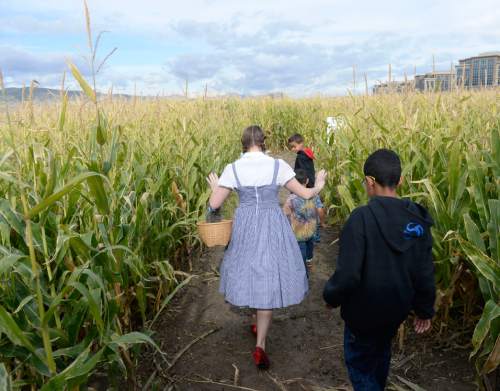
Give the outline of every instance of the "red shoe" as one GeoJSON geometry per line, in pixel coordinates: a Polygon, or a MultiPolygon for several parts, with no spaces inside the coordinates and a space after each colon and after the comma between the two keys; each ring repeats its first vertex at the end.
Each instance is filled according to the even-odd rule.
{"type": "Polygon", "coordinates": [[[256,324],[252,324],[250,327],[250,330],[252,334],[256,337],[257,335],[257,328],[256,324]]]}
{"type": "Polygon", "coordinates": [[[270,367],[270,363],[269,359],[267,355],[263,349],[259,347],[256,347],[255,350],[252,355],[257,368],[264,370],[266,370],[270,367]]]}

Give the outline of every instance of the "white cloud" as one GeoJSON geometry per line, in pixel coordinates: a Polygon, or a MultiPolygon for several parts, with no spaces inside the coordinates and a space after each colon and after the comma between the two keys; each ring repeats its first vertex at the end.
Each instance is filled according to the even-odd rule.
{"type": "MultiPolygon", "coordinates": [[[[337,93],[352,85],[352,66],[356,65],[359,89],[364,90],[363,74],[367,73],[370,82],[386,77],[388,63],[392,64],[394,76],[402,78],[405,72],[412,76],[415,65],[419,72],[430,70],[433,53],[439,69],[449,69],[451,62],[483,51],[500,49],[500,9],[497,5],[498,0],[483,0],[480,4],[463,0],[432,0],[410,1],[392,0],[351,2],[335,0],[255,0],[248,2],[229,0],[189,0],[185,1],[121,0],[88,0],[94,32],[109,29],[112,33],[105,38],[119,49],[99,79],[102,85],[113,84],[129,91],[136,85],[152,94],[165,89],[178,92],[186,78],[193,90],[202,90],[206,84],[220,92],[258,93],[278,90],[293,94],[322,92],[337,93]],[[173,52],[160,46],[155,52],[140,51],[140,58],[121,55],[120,46],[129,46],[128,37],[134,37],[139,47],[142,42],[170,43],[179,48],[173,52]],[[158,50],[164,50],[163,59],[158,60],[158,50]]],[[[10,2],[0,0],[0,8],[5,10],[0,17],[0,30],[21,37],[25,34],[43,34],[51,36],[57,41],[61,34],[82,34],[81,42],[85,42],[82,1],[74,0],[61,2],[57,0],[10,2]]],[[[40,54],[45,47],[38,47],[35,55],[27,47],[0,39],[0,45],[23,51],[30,62],[29,66],[20,61],[0,57],[0,67],[8,63],[13,83],[38,72],[53,76],[60,72],[57,63],[66,53],[55,53],[48,41],[45,48],[49,55],[40,54]]]]}

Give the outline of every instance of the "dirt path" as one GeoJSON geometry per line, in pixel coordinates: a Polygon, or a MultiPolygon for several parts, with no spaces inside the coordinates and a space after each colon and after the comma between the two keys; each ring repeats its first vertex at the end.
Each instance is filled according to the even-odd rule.
{"type": "MultiPolygon", "coordinates": [[[[138,371],[143,390],[149,378],[155,386],[147,389],[172,390],[274,390],[289,391],[302,390],[321,391],[346,390],[350,388],[343,360],[343,323],[337,310],[327,310],[322,299],[323,286],[333,271],[337,248],[335,241],[338,235],[338,228],[329,228],[322,231],[322,239],[315,249],[314,265],[310,279],[310,293],[302,305],[276,311],[266,348],[271,360],[271,369],[267,372],[257,371],[250,356],[256,342],[249,330],[250,319],[247,312],[229,307],[218,292],[219,279],[217,271],[223,256],[223,248],[208,249],[194,265],[196,276],[178,296],[156,324],[154,338],[166,353],[170,362],[179,352],[194,340],[213,330],[217,330],[195,343],[181,356],[173,367],[167,371],[168,365],[150,351],[144,353],[138,371]]],[[[426,390],[474,390],[472,369],[468,362],[468,350],[445,346],[432,337],[417,337],[409,330],[402,350],[395,346],[393,356],[390,389],[407,390],[412,388],[404,381],[411,381],[426,390]]]]}

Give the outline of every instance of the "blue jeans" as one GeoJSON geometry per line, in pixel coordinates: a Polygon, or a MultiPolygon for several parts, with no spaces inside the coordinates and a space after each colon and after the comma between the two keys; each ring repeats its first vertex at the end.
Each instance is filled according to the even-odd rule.
{"type": "Polygon", "coordinates": [[[391,337],[359,336],[355,336],[346,325],[344,332],[344,353],[346,365],[351,382],[355,391],[380,391],[384,390],[389,371],[391,355],[391,337]]]}
{"type": "Polygon", "coordinates": [[[307,266],[306,261],[312,259],[313,255],[314,241],[314,239],[312,238],[306,241],[298,241],[299,246],[302,256],[306,270],[307,277],[309,277],[309,271],[307,266]]]}
{"type": "Polygon", "coordinates": [[[313,237],[314,242],[316,243],[320,243],[321,239],[319,224],[319,221],[315,232],[315,233],[313,237]]]}
{"type": "Polygon", "coordinates": [[[312,238],[306,241],[298,241],[299,246],[304,262],[313,258],[313,255],[314,239],[312,238]]]}

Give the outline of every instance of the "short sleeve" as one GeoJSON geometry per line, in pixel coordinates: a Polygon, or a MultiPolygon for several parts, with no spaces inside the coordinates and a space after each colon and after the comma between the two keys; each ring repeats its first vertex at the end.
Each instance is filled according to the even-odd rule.
{"type": "Polygon", "coordinates": [[[281,159],[279,159],[279,169],[276,181],[278,185],[283,186],[290,180],[295,177],[295,173],[291,166],[281,159]]]}
{"type": "Polygon", "coordinates": [[[314,200],[315,202],[315,206],[317,209],[321,209],[325,207],[324,206],[319,196],[317,194],[314,200]]]}
{"type": "Polygon", "coordinates": [[[219,186],[231,189],[233,189],[237,187],[237,185],[234,174],[231,164],[228,164],[223,171],[220,177],[219,178],[219,183],[218,181],[219,186]]]}

